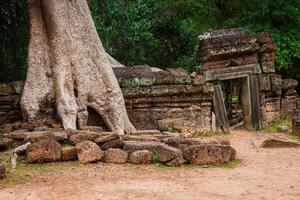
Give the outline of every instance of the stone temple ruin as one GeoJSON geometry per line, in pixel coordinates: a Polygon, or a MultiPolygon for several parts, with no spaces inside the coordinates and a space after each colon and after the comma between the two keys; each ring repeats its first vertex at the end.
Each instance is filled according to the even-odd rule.
{"type": "Polygon", "coordinates": [[[196,54],[200,65],[197,71],[190,74],[182,69],[172,69],[162,70],[145,65],[126,68],[113,68],[121,86],[130,120],[139,131],[132,134],[144,134],[148,136],[120,136],[113,134],[108,134],[104,123],[93,110],[89,110],[88,126],[86,130],[76,131],[62,131],[54,110],[45,110],[45,115],[39,120],[23,122],[19,103],[22,86],[21,82],[0,85],[0,132],[5,138],[17,140],[21,144],[28,142],[34,143],[27,152],[30,162],[53,161],[71,157],[69,160],[77,159],[76,150],[79,158],[85,162],[100,160],[102,154],[108,160],[122,163],[129,160],[134,163],[148,163],[153,156],[153,152],[158,152],[160,156],[160,161],[169,165],[178,165],[183,159],[193,164],[205,164],[215,162],[227,162],[235,157],[235,152],[227,141],[211,142],[205,142],[195,139],[184,139],[171,132],[179,133],[184,137],[190,137],[207,132],[221,130],[225,131],[231,126],[243,123],[249,129],[256,130],[269,125],[283,118],[291,118],[300,106],[300,100],[295,89],[299,83],[295,80],[289,79],[282,79],[281,75],[275,73],[274,62],[276,47],[270,34],[266,32],[259,33],[256,37],[241,28],[208,32],[200,36],[196,54]],[[49,137],[57,141],[68,140],[77,147],[70,150],[62,150],[56,141],[39,143],[39,139],[50,139],[49,137]],[[41,149],[45,148],[51,146],[57,154],[54,160],[35,152],[34,148],[41,149]],[[95,149],[92,155],[82,157],[81,153],[85,153],[87,148],[95,149]],[[96,143],[85,142],[89,140],[96,143]],[[103,151],[107,153],[98,153],[103,151]],[[83,142],[87,144],[79,144],[83,142]]]}

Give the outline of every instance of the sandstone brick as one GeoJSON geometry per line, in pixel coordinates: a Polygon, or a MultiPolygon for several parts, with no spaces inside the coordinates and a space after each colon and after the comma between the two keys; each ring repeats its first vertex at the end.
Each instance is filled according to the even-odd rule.
{"type": "Polygon", "coordinates": [[[27,162],[30,163],[39,163],[50,162],[59,161],[61,158],[61,145],[57,142],[53,140],[42,140],[42,141],[32,144],[28,146],[26,152],[27,158],[27,162]]]}
{"type": "Polygon", "coordinates": [[[153,159],[153,153],[151,151],[147,150],[138,150],[140,151],[136,151],[132,153],[131,152],[129,159],[131,163],[136,164],[151,164],[153,159]]]}
{"type": "Polygon", "coordinates": [[[106,150],[104,154],[104,161],[107,163],[113,163],[122,164],[127,162],[128,160],[128,153],[126,151],[119,149],[111,148],[107,150],[106,150]]]}
{"type": "Polygon", "coordinates": [[[84,163],[89,163],[96,162],[101,160],[103,156],[103,152],[99,146],[95,143],[90,141],[83,141],[83,142],[76,144],[76,151],[78,156],[79,162],[84,163]]]}

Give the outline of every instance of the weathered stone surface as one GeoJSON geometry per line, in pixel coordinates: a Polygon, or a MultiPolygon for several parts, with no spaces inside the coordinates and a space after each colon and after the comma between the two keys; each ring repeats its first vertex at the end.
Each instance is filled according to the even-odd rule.
{"type": "Polygon", "coordinates": [[[123,150],[114,148],[109,148],[111,149],[107,149],[104,153],[104,161],[107,163],[113,163],[122,164],[127,162],[128,160],[128,152],[127,152],[123,150]]]}
{"type": "Polygon", "coordinates": [[[102,144],[108,142],[112,140],[117,140],[121,137],[117,134],[114,133],[110,134],[101,136],[96,139],[95,140],[96,143],[98,144],[102,144]]]}
{"type": "Polygon", "coordinates": [[[74,161],[78,160],[77,152],[75,147],[63,147],[62,150],[62,156],[61,160],[64,161],[74,161]]]}
{"type": "Polygon", "coordinates": [[[14,142],[11,138],[7,138],[3,137],[0,136],[0,151],[2,151],[12,148],[14,144],[14,142]]]}
{"type": "Polygon", "coordinates": [[[170,85],[174,84],[174,77],[170,72],[166,71],[161,71],[154,73],[155,77],[155,84],[158,85],[170,85]]]}
{"type": "Polygon", "coordinates": [[[271,81],[271,85],[272,91],[281,90],[282,86],[282,80],[281,75],[273,74],[271,76],[270,74],[271,81]]]}
{"type": "Polygon", "coordinates": [[[39,163],[50,162],[59,161],[61,158],[61,145],[57,142],[53,140],[43,140],[36,143],[32,144],[28,146],[26,152],[27,158],[27,162],[30,163],[39,163]]]}
{"type": "Polygon", "coordinates": [[[257,41],[260,43],[268,43],[273,41],[272,36],[273,35],[269,32],[262,32],[258,33],[257,37],[257,41]]]}
{"type": "Polygon", "coordinates": [[[198,85],[196,86],[201,85],[202,85],[206,83],[205,77],[202,75],[195,75],[197,76],[193,77],[192,81],[193,85],[198,85]]]}
{"type": "Polygon", "coordinates": [[[154,136],[152,135],[144,135],[140,136],[130,135],[124,135],[123,137],[122,135],[122,140],[125,141],[154,141],[159,142],[160,140],[154,136]]]}
{"type": "Polygon", "coordinates": [[[150,86],[154,85],[155,81],[155,76],[151,69],[151,67],[146,65],[142,65],[138,66],[130,67],[119,68],[115,68],[113,69],[116,76],[121,87],[125,88],[130,87],[150,86]]]}
{"type": "Polygon", "coordinates": [[[292,140],[287,140],[276,138],[272,138],[265,140],[262,144],[261,146],[264,148],[287,148],[296,147],[300,147],[300,143],[292,140]]]}
{"type": "Polygon", "coordinates": [[[266,102],[266,111],[268,112],[279,111],[281,108],[281,104],[280,99],[275,100],[277,99],[274,100],[273,102],[273,100],[268,102],[266,102]]]}
{"type": "Polygon", "coordinates": [[[134,164],[151,164],[153,161],[153,155],[152,151],[146,150],[138,150],[140,151],[136,151],[130,154],[129,159],[130,162],[134,164]]]}
{"type": "Polygon", "coordinates": [[[3,179],[6,175],[6,166],[2,163],[0,163],[0,179],[3,179]]]}
{"type": "Polygon", "coordinates": [[[83,142],[76,144],[76,150],[78,157],[79,162],[84,163],[90,163],[100,161],[102,158],[104,153],[103,152],[99,146],[95,143],[90,141],[83,141],[83,142]]]}
{"type": "Polygon", "coordinates": [[[234,149],[228,145],[219,145],[205,144],[201,144],[199,145],[195,145],[187,146],[183,151],[183,153],[184,159],[188,161],[189,163],[198,165],[214,163],[226,163],[235,158],[236,153],[234,149]]]}
{"type": "Polygon", "coordinates": [[[282,95],[283,98],[287,97],[285,98],[295,97],[295,99],[298,95],[296,90],[294,89],[286,89],[288,90],[283,90],[282,95]]]}
{"type": "Polygon", "coordinates": [[[176,158],[178,158],[182,159],[182,151],[178,149],[159,142],[151,142],[131,141],[124,141],[124,145],[123,149],[129,152],[130,153],[140,150],[148,150],[153,152],[157,157],[158,160],[159,158],[159,161],[165,163],[171,161],[176,158]]]}
{"type": "Polygon", "coordinates": [[[289,89],[293,89],[298,86],[298,81],[293,79],[283,79],[282,82],[282,89],[286,89],[285,90],[289,89]]]}
{"type": "Polygon", "coordinates": [[[104,143],[100,145],[100,146],[102,150],[106,150],[110,148],[122,148],[124,144],[124,142],[122,140],[118,139],[116,140],[112,140],[104,143]]]}
{"type": "Polygon", "coordinates": [[[160,134],[162,133],[158,130],[137,130],[130,133],[132,135],[151,135],[160,134]]]}
{"type": "Polygon", "coordinates": [[[94,132],[100,133],[103,132],[103,128],[99,126],[85,126],[80,128],[82,129],[80,130],[94,132]]]}
{"type": "Polygon", "coordinates": [[[270,77],[269,75],[260,74],[262,75],[258,75],[259,85],[260,92],[261,91],[267,91],[271,90],[271,86],[270,77]]]}
{"type": "Polygon", "coordinates": [[[80,131],[79,133],[71,135],[69,138],[70,143],[74,145],[76,144],[87,140],[94,141],[98,138],[102,136],[102,134],[100,133],[85,131],[80,131]]]}
{"type": "Polygon", "coordinates": [[[275,66],[274,62],[270,61],[264,61],[260,63],[262,70],[264,73],[275,73],[275,66]]]}
{"type": "Polygon", "coordinates": [[[299,110],[295,112],[293,117],[292,120],[292,129],[293,133],[300,136],[300,112],[299,110]]]}
{"type": "Polygon", "coordinates": [[[39,131],[35,132],[26,132],[27,135],[24,140],[26,142],[30,142],[34,143],[43,140],[54,140],[60,142],[62,142],[68,140],[68,137],[66,132],[64,131],[57,131],[53,132],[45,131],[39,131]]]}

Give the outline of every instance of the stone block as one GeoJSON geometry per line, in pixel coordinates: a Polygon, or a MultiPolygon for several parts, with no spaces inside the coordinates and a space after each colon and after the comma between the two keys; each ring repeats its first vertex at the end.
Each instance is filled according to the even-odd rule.
{"type": "Polygon", "coordinates": [[[75,147],[63,147],[62,150],[62,155],[61,160],[64,161],[74,161],[78,160],[77,152],[75,147]]]}
{"type": "Polygon", "coordinates": [[[27,162],[30,163],[41,163],[59,161],[61,158],[61,145],[57,142],[53,140],[42,140],[42,141],[35,143],[32,144],[28,146],[26,152],[27,158],[27,162]]]}
{"type": "Polygon", "coordinates": [[[264,53],[272,53],[276,51],[276,46],[274,42],[270,42],[268,43],[264,43],[260,44],[260,47],[259,52],[264,53]]]}
{"type": "Polygon", "coordinates": [[[260,61],[263,62],[269,62],[274,63],[275,61],[275,53],[273,52],[270,53],[266,52],[267,53],[262,53],[261,56],[260,61]]]}
{"type": "Polygon", "coordinates": [[[107,163],[111,163],[122,164],[127,162],[128,160],[128,153],[126,151],[119,149],[111,148],[107,150],[104,153],[104,161],[107,163]]]}
{"type": "Polygon", "coordinates": [[[271,81],[271,85],[272,91],[281,90],[282,88],[282,80],[281,75],[276,74],[272,74],[271,76],[270,74],[271,81]]]}
{"type": "Polygon", "coordinates": [[[300,109],[300,98],[297,98],[296,101],[296,108],[299,109],[300,109]]]}
{"type": "Polygon", "coordinates": [[[114,133],[110,134],[104,135],[102,135],[96,139],[95,138],[95,143],[99,144],[100,145],[107,142],[114,140],[116,140],[120,139],[120,136],[118,134],[114,133]]]}
{"type": "Polygon", "coordinates": [[[101,133],[92,132],[86,131],[81,131],[76,134],[71,135],[69,138],[70,143],[74,145],[82,142],[85,141],[89,140],[90,141],[94,141],[98,138],[104,135],[101,133]]]}
{"type": "Polygon", "coordinates": [[[272,34],[269,32],[261,32],[259,33],[258,33],[257,37],[257,41],[260,43],[266,43],[273,42],[272,34]]]}
{"type": "Polygon", "coordinates": [[[266,102],[266,111],[268,112],[279,111],[281,108],[281,103],[279,98],[278,100],[272,101],[270,101],[266,102]]]}
{"type": "Polygon", "coordinates": [[[114,140],[111,140],[100,145],[100,146],[102,150],[106,150],[110,148],[122,148],[124,144],[124,142],[122,140],[118,139],[114,140]]]}
{"type": "Polygon", "coordinates": [[[1,179],[5,178],[6,174],[6,168],[5,164],[1,163],[0,164],[0,179],[1,179]]]}
{"type": "Polygon", "coordinates": [[[155,84],[158,85],[170,85],[174,84],[174,78],[172,74],[170,72],[166,71],[160,71],[155,73],[154,72],[155,78],[155,84]]]}
{"type": "Polygon", "coordinates": [[[86,141],[76,144],[76,150],[78,157],[79,162],[84,163],[89,163],[96,162],[101,160],[103,156],[103,152],[99,146],[95,143],[90,141],[86,141]]]}
{"type": "Polygon", "coordinates": [[[264,61],[260,63],[262,70],[263,73],[275,73],[275,66],[274,62],[270,61],[264,61]]]}
{"type": "Polygon", "coordinates": [[[288,90],[283,90],[282,93],[282,97],[288,97],[286,98],[293,97],[294,97],[298,95],[296,90],[294,89],[286,89],[288,90]]]}
{"type": "Polygon", "coordinates": [[[185,160],[192,164],[199,165],[215,163],[227,163],[231,160],[235,159],[236,153],[236,152],[231,146],[227,145],[206,144],[201,144],[199,145],[191,145],[186,147],[183,151],[183,155],[185,160]]]}
{"type": "Polygon", "coordinates": [[[259,90],[262,91],[267,91],[271,90],[271,82],[270,77],[269,75],[261,74],[262,75],[258,75],[259,85],[259,90]]]}
{"type": "Polygon", "coordinates": [[[292,129],[293,133],[299,136],[300,136],[300,118],[298,117],[294,117],[292,120],[292,129]]]}
{"type": "Polygon", "coordinates": [[[148,150],[152,152],[156,158],[158,160],[163,163],[167,163],[175,159],[178,160],[182,159],[182,151],[178,149],[159,142],[150,142],[130,141],[125,141],[124,144],[124,150],[128,151],[130,153],[141,150],[148,150]]]}
{"type": "Polygon", "coordinates": [[[197,76],[193,77],[192,82],[193,85],[198,85],[196,86],[203,85],[206,83],[205,77],[202,75],[195,75],[197,76]]]}
{"type": "Polygon", "coordinates": [[[151,164],[153,161],[153,153],[151,151],[147,150],[138,150],[140,151],[136,151],[130,154],[129,161],[134,164],[151,164]]]}
{"type": "Polygon", "coordinates": [[[290,89],[293,89],[297,87],[298,85],[298,81],[293,79],[282,79],[282,89],[286,90],[290,89]]]}

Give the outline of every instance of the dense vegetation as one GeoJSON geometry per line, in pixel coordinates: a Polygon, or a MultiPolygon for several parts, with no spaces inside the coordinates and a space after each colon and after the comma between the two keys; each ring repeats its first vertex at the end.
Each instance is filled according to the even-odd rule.
{"type": "MultiPolygon", "coordinates": [[[[191,71],[197,64],[195,57],[195,49],[198,35],[210,29],[216,29],[236,27],[243,27],[251,30],[254,34],[260,31],[271,31],[278,47],[276,58],[276,68],[286,76],[297,77],[300,81],[300,4],[298,0],[179,0],[88,0],[97,29],[107,51],[118,60],[127,65],[146,64],[160,68],[171,67],[183,67],[191,71]]],[[[12,81],[24,78],[26,70],[26,46],[28,42],[28,28],[26,8],[26,0],[7,0],[0,3],[0,81],[12,81]]]]}

